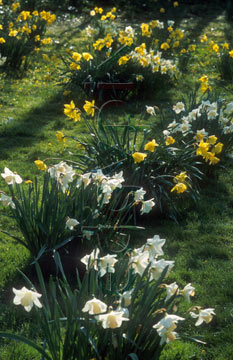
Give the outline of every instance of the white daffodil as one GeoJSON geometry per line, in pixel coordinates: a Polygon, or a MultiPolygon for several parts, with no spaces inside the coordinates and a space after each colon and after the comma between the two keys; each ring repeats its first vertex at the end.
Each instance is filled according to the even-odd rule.
{"type": "Polygon", "coordinates": [[[83,312],[87,312],[92,315],[94,315],[106,312],[107,310],[107,305],[101,301],[95,298],[95,297],[91,300],[87,301],[85,305],[82,310],[83,312]]]}
{"type": "Polygon", "coordinates": [[[144,196],[146,193],[145,189],[144,191],[143,188],[139,188],[141,189],[135,191],[134,194],[134,200],[135,202],[142,201],[144,200],[144,196]]]}
{"type": "Polygon", "coordinates": [[[11,206],[14,210],[15,206],[15,205],[11,198],[11,197],[8,196],[3,193],[1,193],[0,201],[2,201],[2,204],[5,206],[11,206]]]}
{"type": "Polygon", "coordinates": [[[233,110],[233,102],[231,102],[227,104],[225,111],[226,114],[230,114],[233,110]]]}
{"type": "Polygon", "coordinates": [[[78,225],[79,223],[76,219],[70,218],[68,217],[67,221],[66,222],[66,228],[68,228],[70,230],[74,230],[74,227],[78,225]]]}
{"type": "Polygon", "coordinates": [[[1,175],[4,179],[8,185],[21,184],[23,180],[22,179],[18,174],[13,172],[6,167],[4,169],[4,173],[1,173],[1,175]]]}
{"type": "Polygon", "coordinates": [[[152,106],[147,106],[146,104],[146,112],[151,115],[154,116],[152,115],[156,115],[155,112],[155,108],[152,106]]]}
{"type": "Polygon", "coordinates": [[[106,180],[106,177],[103,173],[101,169],[96,170],[98,171],[92,173],[92,179],[96,182],[101,183],[105,178],[106,180]]]}
{"type": "Polygon", "coordinates": [[[158,255],[163,255],[164,253],[162,249],[162,246],[165,244],[166,240],[164,239],[160,239],[159,235],[154,235],[154,237],[152,238],[147,239],[147,242],[145,246],[145,249],[149,252],[150,258],[153,258],[158,255]]]}
{"type": "Polygon", "coordinates": [[[25,287],[24,287],[20,290],[18,290],[14,288],[13,287],[13,291],[15,295],[13,302],[16,305],[22,305],[28,313],[32,308],[34,303],[37,307],[41,308],[43,306],[42,305],[39,300],[39,299],[42,295],[36,292],[29,290],[25,287]]]}
{"type": "Polygon", "coordinates": [[[154,198],[151,199],[146,201],[142,201],[142,206],[140,210],[141,214],[141,215],[147,213],[148,213],[153,209],[151,208],[155,205],[154,198]]]}
{"type": "Polygon", "coordinates": [[[190,302],[190,296],[194,296],[195,294],[195,288],[191,286],[191,283],[190,283],[186,285],[183,290],[180,290],[180,294],[182,294],[186,300],[186,301],[190,302]]]}
{"type": "Polygon", "coordinates": [[[149,263],[149,252],[147,251],[143,252],[138,254],[140,255],[132,256],[130,259],[129,264],[131,264],[132,268],[133,268],[135,273],[137,273],[141,276],[142,276],[149,263]]]}
{"type": "Polygon", "coordinates": [[[163,259],[159,259],[161,260],[154,260],[151,262],[150,273],[150,281],[154,280],[158,280],[160,277],[163,271],[167,266],[168,268],[166,276],[168,273],[174,265],[174,261],[167,261],[163,259]]]}
{"type": "Polygon", "coordinates": [[[176,322],[185,320],[184,318],[174,315],[168,315],[168,313],[165,317],[152,327],[156,329],[158,333],[161,338],[160,345],[161,345],[166,342],[167,343],[169,343],[173,341],[177,338],[178,334],[172,330],[175,330],[177,326],[176,327],[176,322]]]}
{"type": "Polygon", "coordinates": [[[215,316],[214,310],[216,309],[212,308],[209,308],[205,309],[201,309],[199,312],[199,314],[196,314],[192,312],[190,312],[190,315],[194,318],[198,318],[195,324],[195,326],[199,326],[200,325],[204,322],[207,323],[211,322],[214,314],[215,316]]]}
{"type": "Polygon", "coordinates": [[[85,255],[80,261],[86,265],[86,268],[87,270],[93,266],[95,270],[98,270],[97,264],[97,260],[99,255],[100,250],[97,248],[96,247],[89,255],[85,255]]]}
{"type": "Polygon", "coordinates": [[[118,328],[121,326],[123,321],[129,321],[129,319],[125,317],[124,316],[124,311],[112,311],[106,314],[96,316],[96,320],[102,322],[102,325],[104,329],[109,328],[113,329],[118,328]]]}
{"type": "Polygon", "coordinates": [[[65,192],[67,188],[69,183],[73,181],[73,176],[76,174],[72,167],[61,161],[61,162],[56,165],[55,165],[48,169],[48,171],[51,177],[56,179],[61,185],[63,192],[65,192]]]}
{"type": "Polygon", "coordinates": [[[175,21],[171,20],[168,20],[167,22],[168,26],[172,26],[171,27],[174,25],[175,21]]]}
{"type": "Polygon", "coordinates": [[[84,186],[85,189],[90,183],[91,181],[91,173],[89,172],[90,173],[80,174],[79,173],[79,177],[77,181],[77,188],[81,186],[82,183],[84,186]]]}
{"type": "Polygon", "coordinates": [[[165,285],[167,295],[165,301],[166,301],[172,297],[178,290],[178,284],[177,286],[176,282],[173,283],[169,285],[165,285]]]}
{"type": "Polygon", "coordinates": [[[128,307],[131,303],[132,294],[134,290],[135,289],[131,289],[131,290],[123,292],[124,293],[120,295],[120,300],[123,306],[124,306],[128,307]]]}
{"type": "Polygon", "coordinates": [[[93,237],[94,231],[86,230],[82,230],[83,236],[88,240],[92,239],[91,238],[92,235],[93,237]]]}
{"type": "Polygon", "coordinates": [[[173,111],[177,114],[178,114],[186,109],[185,108],[185,107],[183,102],[177,102],[176,105],[173,105],[173,111]]]}
{"type": "Polygon", "coordinates": [[[113,273],[115,272],[114,264],[119,260],[115,259],[118,256],[116,255],[111,255],[107,254],[106,256],[99,258],[98,266],[100,269],[100,274],[101,278],[103,276],[108,272],[113,273]]]}

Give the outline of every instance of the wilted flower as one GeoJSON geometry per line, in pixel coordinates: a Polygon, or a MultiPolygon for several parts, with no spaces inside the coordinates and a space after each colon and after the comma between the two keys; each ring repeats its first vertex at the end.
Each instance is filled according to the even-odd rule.
{"type": "Polygon", "coordinates": [[[73,230],[75,226],[76,226],[80,223],[75,219],[71,218],[68,217],[67,221],[66,222],[66,228],[70,229],[68,230],[73,230]]]}
{"type": "Polygon", "coordinates": [[[106,314],[96,316],[96,320],[102,322],[103,329],[104,328],[113,328],[111,329],[119,328],[122,324],[123,321],[129,321],[129,319],[125,317],[124,316],[124,312],[122,311],[112,311],[106,314]]]}
{"type": "Polygon", "coordinates": [[[212,321],[213,315],[215,315],[214,310],[214,308],[209,308],[205,309],[201,309],[199,312],[199,314],[196,314],[192,312],[190,312],[190,315],[194,318],[198,318],[198,319],[195,324],[195,326],[199,326],[200,325],[204,322],[208,323],[212,321]]]}
{"type": "Polygon", "coordinates": [[[16,305],[22,305],[28,313],[32,308],[34,303],[37,307],[41,308],[43,306],[42,305],[38,299],[42,296],[42,295],[36,292],[29,290],[25,287],[24,287],[20,290],[16,290],[18,289],[13,288],[13,291],[15,295],[13,302],[16,305]]]}
{"type": "Polygon", "coordinates": [[[1,173],[1,175],[5,180],[8,185],[21,184],[23,180],[22,179],[17,173],[14,173],[11,171],[6,167],[4,169],[4,173],[1,173]]]}
{"type": "Polygon", "coordinates": [[[91,300],[87,301],[83,309],[82,310],[83,312],[87,312],[91,315],[93,315],[106,312],[107,310],[107,305],[101,301],[95,298],[95,297],[91,300]]]}

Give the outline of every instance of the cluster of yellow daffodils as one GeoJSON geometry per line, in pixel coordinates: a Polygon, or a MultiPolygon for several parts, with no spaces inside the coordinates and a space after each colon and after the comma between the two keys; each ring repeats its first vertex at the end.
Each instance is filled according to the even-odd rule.
{"type": "MultiPolygon", "coordinates": [[[[23,10],[24,11],[20,11],[20,2],[15,2],[10,6],[11,16],[11,22],[4,21],[4,25],[0,25],[0,44],[4,44],[7,43],[7,38],[15,38],[19,45],[21,40],[23,48],[25,45],[25,41],[30,42],[30,46],[34,44],[36,46],[40,44],[51,44],[51,38],[43,39],[41,38],[42,32],[46,24],[52,24],[56,19],[56,15],[46,11],[37,12],[36,10],[32,12],[23,10]]],[[[39,47],[34,47],[34,50],[39,51],[39,47]]],[[[22,59],[25,57],[21,55],[18,57],[22,59]]]]}
{"type": "Polygon", "coordinates": [[[79,121],[81,118],[81,111],[77,108],[76,107],[73,100],[71,100],[70,104],[65,104],[64,107],[64,114],[71,119],[75,120],[73,121],[75,122],[79,121]]]}
{"type": "Polygon", "coordinates": [[[76,62],[71,62],[69,66],[70,66],[70,70],[80,70],[81,68],[81,61],[84,60],[86,61],[84,62],[88,62],[93,59],[93,57],[90,53],[86,52],[84,52],[81,54],[77,52],[73,52],[72,55],[72,59],[76,62]]]}
{"type": "Polygon", "coordinates": [[[101,15],[100,19],[101,21],[105,21],[109,19],[112,20],[114,20],[116,17],[115,12],[116,14],[116,7],[113,7],[111,10],[104,14],[104,12],[103,8],[99,7],[95,7],[94,9],[90,11],[90,15],[93,17],[99,14],[100,15],[101,15]]]}
{"type": "Polygon", "coordinates": [[[185,171],[184,171],[174,177],[173,182],[174,180],[175,185],[171,190],[171,192],[176,191],[179,195],[187,190],[187,184],[186,180],[188,177],[185,171]]]}
{"type": "MultiPolygon", "coordinates": [[[[75,106],[75,104],[73,100],[71,100],[70,104],[64,104],[64,114],[69,118],[74,120],[74,122],[81,120],[81,110],[75,106]]],[[[95,100],[92,101],[92,102],[85,100],[85,104],[84,104],[83,108],[87,115],[92,115],[90,116],[94,117],[95,111],[95,100]]]]}
{"type": "Polygon", "coordinates": [[[209,84],[209,80],[207,76],[205,75],[203,75],[199,80],[201,83],[201,90],[204,94],[207,90],[212,91],[212,87],[209,84]]]}
{"type": "MultiPolygon", "coordinates": [[[[153,140],[152,140],[148,142],[144,145],[144,150],[152,153],[156,150],[154,149],[159,146],[155,140],[154,138],[153,140]]],[[[144,161],[144,160],[147,156],[147,154],[146,153],[138,152],[134,152],[132,155],[135,164],[144,161]]]]}
{"type": "Polygon", "coordinates": [[[216,155],[221,153],[222,152],[223,144],[220,142],[217,143],[217,137],[214,135],[210,135],[205,142],[202,138],[199,143],[196,151],[196,155],[201,155],[203,159],[211,165],[213,165],[217,164],[220,160],[216,155]]]}

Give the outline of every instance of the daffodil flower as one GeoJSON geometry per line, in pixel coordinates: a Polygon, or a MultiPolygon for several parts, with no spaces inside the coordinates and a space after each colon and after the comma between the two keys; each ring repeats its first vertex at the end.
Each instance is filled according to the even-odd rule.
{"type": "Polygon", "coordinates": [[[42,295],[34,291],[29,290],[25,287],[24,287],[20,290],[16,290],[18,289],[13,288],[13,291],[15,295],[13,302],[16,305],[22,305],[27,312],[28,312],[32,309],[33,305],[33,304],[40,308],[42,307],[42,305],[39,300],[39,299],[42,295]]]}
{"type": "Polygon", "coordinates": [[[17,173],[14,173],[6,167],[4,169],[4,173],[1,173],[1,175],[5,180],[8,185],[21,184],[23,180],[22,179],[17,173]]]}
{"type": "Polygon", "coordinates": [[[78,225],[79,223],[76,219],[70,218],[68,217],[67,221],[66,222],[66,228],[68,228],[70,230],[74,230],[74,227],[78,225]]]}
{"type": "Polygon", "coordinates": [[[129,319],[125,317],[124,316],[124,312],[122,311],[112,311],[106,314],[96,316],[96,320],[101,322],[104,329],[109,328],[113,329],[118,328],[121,326],[123,321],[129,321],[129,319]]]}
{"type": "Polygon", "coordinates": [[[85,305],[82,310],[83,312],[87,312],[91,315],[94,315],[106,312],[107,310],[107,305],[101,301],[95,298],[95,297],[91,300],[87,301],[85,305]]]}
{"type": "Polygon", "coordinates": [[[199,312],[199,314],[196,314],[192,312],[190,312],[190,315],[194,318],[198,318],[195,324],[195,326],[198,326],[202,324],[203,322],[208,323],[213,319],[213,315],[215,315],[214,310],[216,309],[212,308],[209,308],[205,309],[201,309],[199,312]]]}

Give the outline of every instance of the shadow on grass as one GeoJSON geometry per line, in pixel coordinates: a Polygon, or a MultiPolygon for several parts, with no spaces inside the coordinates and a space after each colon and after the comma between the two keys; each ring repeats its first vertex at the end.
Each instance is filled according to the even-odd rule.
{"type": "Polygon", "coordinates": [[[61,118],[63,111],[63,97],[61,92],[57,92],[56,94],[48,99],[39,107],[35,108],[19,118],[6,123],[2,123],[0,130],[0,159],[4,160],[8,158],[10,152],[13,152],[20,148],[33,146],[36,143],[44,139],[44,127],[52,123],[54,128],[58,128],[61,122],[61,118]]]}

